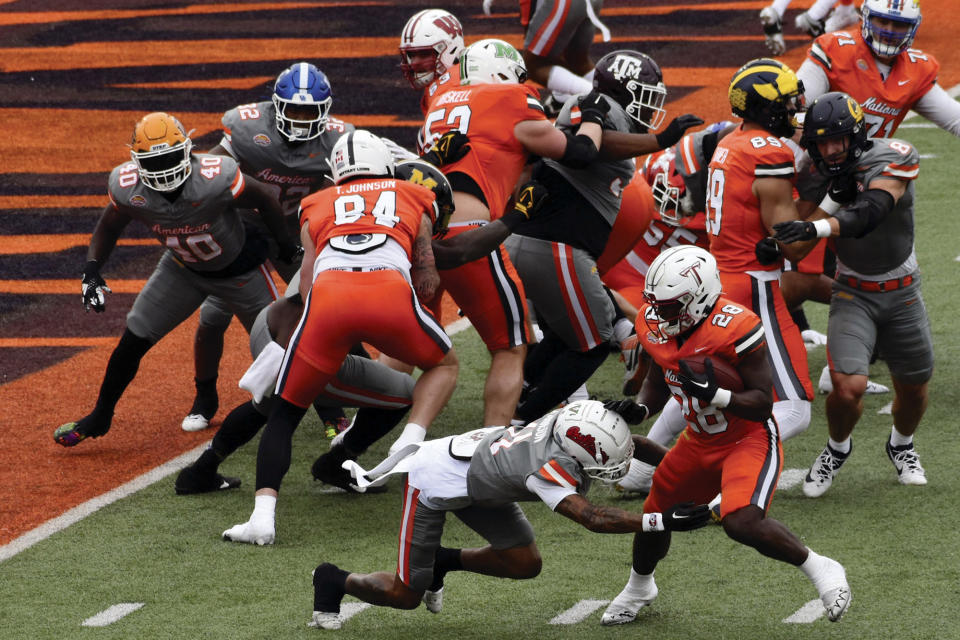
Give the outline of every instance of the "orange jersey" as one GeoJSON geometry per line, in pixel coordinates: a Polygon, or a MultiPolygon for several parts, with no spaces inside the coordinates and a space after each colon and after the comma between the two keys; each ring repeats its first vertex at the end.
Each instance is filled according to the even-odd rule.
{"type": "Polygon", "coordinates": [[[469,136],[471,151],[460,160],[442,167],[444,174],[459,172],[469,175],[483,191],[492,221],[501,217],[512,194],[520,174],[528,159],[528,153],[514,135],[514,126],[520,122],[530,120],[547,120],[535,91],[526,85],[506,84],[482,84],[449,89],[434,96],[429,105],[424,124],[418,136],[422,153],[440,136],[450,130],[457,129],[469,136]]]}
{"type": "Polygon", "coordinates": [[[384,234],[400,243],[410,258],[413,240],[417,235],[423,214],[427,214],[431,221],[436,221],[435,196],[431,190],[411,182],[389,178],[374,178],[353,180],[312,194],[302,201],[301,226],[306,221],[310,221],[309,234],[319,252],[333,237],[366,234],[384,234]]]}
{"type": "Polygon", "coordinates": [[[637,333],[644,349],[663,370],[666,383],[674,397],[681,404],[688,426],[687,431],[692,437],[725,440],[741,438],[738,427],[752,427],[757,424],[685,394],[678,378],[679,360],[693,356],[709,355],[713,359],[723,360],[735,368],[744,356],[765,345],[763,328],[759,317],[748,309],[721,296],[716,303],[713,310],[700,325],[687,335],[681,346],[676,338],[662,340],[648,328],[644,319],[649,305],[640,308],[636,324],[637,333]]]}
{"type": "Polygon", "coordinates": [[[622,192],[621,206],[610,233],[609,239],[602,253],[597,260],[597,268],[601,277],[622,261],[634,246],[641,241],[641,237],[656,214],[656,208],[650,187],[641,175],[635,173],[634,177],[622,192]]]}
{"type": "Polygon", "coordinates": [[[450,89],[459,87],[459,67],[456,65],[424,88],[421,98],[420,107],[425,117],[430,104],[434,97],[450,89]]]}
{"type": "Polygon", "coordinates": [[[859,31],[853,32],[841,31],[822,35],[816,39],[808,52],[808,57],[826,73],[831,90],[845,91],[861,104],[868,128],[868,136],[874,138],[890,138],[914,104],[933,87],[937,80],[940,65],[934,57],[916,49],[907,49],[898,55],[885,81],[876,65],[875,57],[859,31]]]}
{"type": "Polygon", "coordinates": [[[706,226],[710,239],[710,251],[715,257],[721,272],[768,271],[778,269],[779,264],[761,265],[755,255],[755,245],[770,234],[762,220],[759,200],[753,191],[754,180],[761,178],[784,178],[795,184],[796,174],[794,152],[776,136],[761,130],[745,131],[742,126],[720,140],[709,165],[708,187],[706,203],[706,226]]]}

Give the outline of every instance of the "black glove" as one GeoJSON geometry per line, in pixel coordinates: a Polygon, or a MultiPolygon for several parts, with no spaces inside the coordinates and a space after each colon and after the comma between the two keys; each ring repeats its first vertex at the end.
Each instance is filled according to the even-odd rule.
{"type": "Polygon", "coordinates": [[[98,262],[92,259],[86,263],[83,271],[81,289],[83,306],[88,313],[91,308],[97,313],[105,312],[105,293],[112,292],[100,274],[98,262]]]}
{"type": "Polygon", "coordinates": [[[696,505],[691,501],[674,505],[661,514],[665,530],[672,531],[688,531],[697,529],[702,527],[709,523],[711,516],[709,506],[704,504],[696,505]]]}
{"type": "Polygon", "coordinates": [[[514,210],[520,212],[528,220],[536,216],[548,196],[548,190],[541,183],[531,180],[521,187],[514,203],[514,210]]]}
{"type": "Polygon", "coordinates": [[[455,162],[461,159],[468,153],[470,149],[468,136],[462,133],[458,130],[451,130],[439,137],[434,143],[430,150],[421,156],[421,159],[438,167],[455,162]]]}
{"type": "Polygon", "coordinates": [[[704,124],[702,119],[692,114],[684,114],[672,120],[663,131],[655,135],[658,146],[662,149],[669,147],[677,143],[683,136],[686,130],[692,127],[704,124]]]}
{"type": "Polygon", "coordinates": [[[781,250],[775,239],[771,237],[765,237],[756,244],[755,249],[755,254],[757,259],[761,265],[767,265],[772,264],[781,259],[781,250]]]}
{"type": "Polygon", "coordinates": [[[801,241],[805,241],[817,237],[817,233],[813,223],[811,222],[797,220],[777,223],[773,227],[775,233],[773,237],[774,239],[786,244],[801,241]]]}
{"type": "Polygon", "coordinates": [[[719,387],[715,377],[712,360],[708,357],[704,359],[704,374],[698,374],[694,373],[685,360],[679,360],[680,373],[678,377],[684,392],[689,397],[695,397],[707,403],[713,400],[719,387]]]}
{"type": "Polygon", "coordinates": [[[602,126],[605,115],[609,112],[610,104],[598,91],[594,90],[587,94],[580,97],[578,103],[581,113],[581,122],[592,123],[602,126]]]}
{"type": "Polygon", "coordinates": [[[853,176],[848,174],[844,174],[836,177],[831,180],[827,193],[832,200],[842,205],[850,204],[855,200],[859,192],[857,182],[853,176]]]}
{"type": "Polygon", "coordinates": [[[278,247],[278,259],[283,262],[291,265],[302,259],[304,252],[303,247],[293,244],[278,247]]]}
{"type": "Polygon", "coordinates": [[[611,400],[603,404],[605,408],[618,414],[629,424],[633,425],[638,424],[647,418],[650,412],[647,406],[643,404],[638,404],[631,399],[626,399],[617,401],[611,400]]]}

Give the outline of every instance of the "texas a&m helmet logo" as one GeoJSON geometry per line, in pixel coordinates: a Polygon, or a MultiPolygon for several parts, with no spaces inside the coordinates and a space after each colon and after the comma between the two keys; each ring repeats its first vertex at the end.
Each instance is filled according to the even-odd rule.
{"type": "Polygon", "coordinates": [[[639,80],[642,67],[642,60],[634,56],[617,54],[607,67],[607,71],[612,74],[615,79],[619,81],[626,79],[630,79],[639,80]]]}

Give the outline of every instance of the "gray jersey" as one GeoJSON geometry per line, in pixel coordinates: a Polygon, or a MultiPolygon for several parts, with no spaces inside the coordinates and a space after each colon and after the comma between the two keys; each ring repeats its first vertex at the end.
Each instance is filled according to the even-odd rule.
{"type": "MultiPolygon", "coordinates": [[[[874,179],[898,179],[907,181],[906,191],[877,227],[861,238],[834,238],[834,246],[840,266],[840,271],[869,276],[894,274],[900,267],[906,267],[902,276],[915,270],[914,239],[914,180],[919,172],[919,153],[908,141],[892,139],[873,139],[873,146],[860,157],[854,176],[860,186],[867,189],[874,179]]],[[[797,186],[801,199],[819,204],[826,192],[829,180],[818,173],[811,163],[810,168],[800,173],[797,186]]]]}
{"type": "Polygon", "coordinates": [[[245,173],[268,185],[274,190],[284,212],[295,224],[300,202],[304,197],[326,185],[331,172],[328,161],[333,146],[341,135],[354,130],[354,126],[331,117],[319,136],[310,140],[294,143],[287,142],[277,130],[275,108],[271,100],[258,103],[241,105],[225,113],[222,119],[224,135],[221,145],[233,155],[245,173]]]}
{"type": "Polygon", "coordinates": [[[583,472],[579,464],[560,447],[553,437],[553,426],[559,412],[555,411],[523,428],[505,428],[492,432],[481,441],[472,457],[467,475],[467,489],[473,505],[493,505],[519,501],[535,501],[541,498],[526,487],[526,479],[533,474],[544,480],[572,489],[584,496],[589,489],[590,479],[583,472]]]}
{"type": "MultiPolygon", "coordinates": [[[[636,168],[632,159],[613,161],[597,160],[584,169],[571,169],[552,159],[545,159],[545,163],[564,177],[596,210],[612,226],[620,207],[622,190],[630,181],[636,168]]],[[[610,105],[610,109],[604,120],[604,128],[627,133],[633,132],[632,121],[620,105],[609,97],[603,96],[610,105]]],[[[571,124],[571,108],[577,104],[578,97],[573,97],[566,102],[557,119],[557,127],[572,133],[580,126],[571,124]]]]}
{"type": "Polygon", "coordinates": [[[137,165],[132,162],[114,168],[109,176],[108,191],[112,203],[123,213],[145,224],[179,261],[198,272],[210,272],[219,270],[229,265],[238,257],[245,241],[245,231],[238,212],[232,205],[244,187],[243,177],[236,162],[231,158],[195,153],[191,159],[191,172],[177,198],[172,203],[160,192],[145,186],[140,180],[137,165]]]}

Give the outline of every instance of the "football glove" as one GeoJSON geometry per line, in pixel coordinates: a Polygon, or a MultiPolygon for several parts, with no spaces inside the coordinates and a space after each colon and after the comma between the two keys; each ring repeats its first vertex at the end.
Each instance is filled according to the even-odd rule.
{"type": "Polygon", "coordinates": [[[84,267],[81,286],[82,300],[84,307],[88,313],[91,308],[97,313],[105,312],[105,293],[112,293],[111,289],[107,286],[99,271],[99,266],[96,260],[89,260],[84,267]]]}
{"type": "Polygon", "coordinates": [[[787,244],[795,242],[809,240],[817,237],[816,228],[812,222],[795,220],[791,221],[776,223],[773,227],[775,232],[774,239],[783,243],[787,244]]]}
{"type": "Polygon", "coordinates": [[[705,122],[700,118],[692,114],[684,114],[673,119],[662,132],[655,135],[658,146],[662,149],[672,146],[678,142],[683,136],[686,130],[695,126],[701,125],[705,122]]]}
{"type": "Polygon", "coordinates": [[[704,374],[696,374],[685,360],[679,360],[680,373],[678,377],[684,392],[689,397],[695,397],[707,403],[711,403],[716,395],[719,385],[716,380],[712,361],[709,357],[704,359],[704,374]]]}
{"type": "Polygon", "coordinates": [[[664,529],[670,531],[688,531],[697,529],[703,527],[710,522],[711,514],[709,506],[704,504],[696,505],[691,501],[674,505],[662,513],[664,529]]]}
{"type": "Polygon", "coordinates": [[[605,409],[612,411],[618,414],[629,424],[634,425],[638,424],[647,418],[650,413],[649,408],[644,404],[639,404],[631,399],[625,399],[617,401],[607,401],[604,405],[605,409]]]}
{"type": "Polygon", "coordinates": [[[755,255],[758,261],[762,265],[768,265],[777,262],[781,257],[781,252],[780,247],[772,237],[765,237],[755,245],[755,255]]]}
{"type": "Polygon", "coordinates": [[[784,38],[782,32],[782,23],[781,19],[771,5],[760,11],[760,20],[765,36],[765,44],[772,55],[778,56],[783,54],[786,50],[784,38]]]}
{"type": "Polygon", "coordinates": [[[578,101],[578,105],[581,112],[581,121],[585,123],[593,123],[602,126],[605,115],[609,112],[610,106],[609,102],[604,98],[600,92],[594,90],[589,93],[580,97],[578,101]]]}
{"type": "Polygon", "coordinates": [[[540,183],[532,180],[522,186],[516,199],[514,205],[514,210],[520,212],[528,220],[536,216],[536,215],[542,207],[548,195],[548,190],[540,183]]]}
{"type": "Polygon", "coordinates": [[[440,136],[434,143],[430,150],[421,156],[421,159],[435,166],[440,167],[462,159],[470,150],[468,135],[462,133],[458,130],[451,130],[440,136]]]}
{"type": "Polygon", "coordinates": [[[291,265],[296,263],[301,260],[304,254],[304,250],[302,246],[291,244],[278,247],[278,259],[286,264],[291,265]]]}

